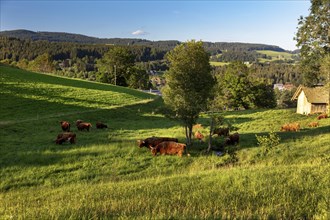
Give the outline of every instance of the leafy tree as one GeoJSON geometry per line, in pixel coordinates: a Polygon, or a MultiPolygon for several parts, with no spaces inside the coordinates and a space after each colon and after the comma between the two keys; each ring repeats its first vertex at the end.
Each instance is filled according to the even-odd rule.
{"type": "Polygon", "coordinates": [[[191,145],[192,127],[195,123],[201,111],[206,109],[207,102],[212,90],[214,84],[214,80],[211,74],[211,67],[209,63],[209,54],[204,50],[202,42],[189,41],[177,46],[165,56],[169,62],[169,69],[165,74],[167,85],[163,88],[162,92],[165,104],[172,110],[174,111],[177,117],[183,124],[185,128],[185,133],[187,141],[187,146],[191,145]]]}
{"type": "Polygon", "coordinates": [[[264,83],[257,83],[252,86],[251,90],[253,98],[253,103],[254,107],[261,108],[275,108],[277,104],[276,102],[276,98],[275,93],[271,85],[268,85],[264,83]]]}
{"type": "Polygon", "coordinates": [[[223,74],[218,75],[217,79],[218,81],[217,94],[220,106],[232,108],[244,107],[246,109],[250,108],[250,104],[252,100],[251,91],[251,84],[248,78],[248,67],[241,62],[235,62],[230,64],[229,64],[223,74]]]}
{"type": "Polygon", "coordinates": [[[45,53],[37,57],[34,61],[29,64],[29,68],[32,70],[36,71],[45,72],[49,73],[53,71],[54,69],[53,61],[51,57],[48,53],[45,53]]]}
{"type": "Polygon", "coordinates": [[[310,86],[319,82],[323,80],[320,74],[320,69],[321,61],[323,57],[330,53],[330,37],[329,33],[330,25],[330,5],[329,0],[311,0],[310,14],[306,17],[300,17],[297,29],[298,29],[295,39],[297,42],[297,46],[300,47],[301,65],[301,69],[304,75],[304,84],[310,86]]]}
{"type": "Polygon", "coordinates": [[[149,81],[149,76],[146,70],[140,66],[134,66],[129,69],[129,71],[130,75],[128,81],[128,86],[132,88],[141,89],[148,89],[149,81]]]}
{"type": "Polygon", "coordinates": [[[127,86],[129,77],[129,68],[131,68],[134,64],[134,57],[130,50],[126,47],[113,47],[106,53],[104,55],[100,61],[98,61],[98,66],[102,81],[122,86],[127,86]]]}

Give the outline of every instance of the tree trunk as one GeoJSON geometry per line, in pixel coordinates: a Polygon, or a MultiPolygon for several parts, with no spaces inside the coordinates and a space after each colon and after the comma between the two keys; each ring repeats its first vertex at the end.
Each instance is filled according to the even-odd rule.
{"type": "Polygon", "coordinates": [[[212,137],[214,122],[214,120],[211,116],[210,127],[209,139],[207,152],[209,153],[212,147],[212,137]]]}
{"type": "Polygon", "coordinates": [[[190,140],[189,145],[190,146],[192,146],[192,129],[193,125],[191,123],[188,128],[189,134],[189,142],[190,140]]]}

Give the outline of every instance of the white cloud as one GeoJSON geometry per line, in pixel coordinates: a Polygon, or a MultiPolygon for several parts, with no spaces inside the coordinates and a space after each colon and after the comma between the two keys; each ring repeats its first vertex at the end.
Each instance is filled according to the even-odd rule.
{"type": "Polygon", "coordinates": [[[132,35],[145,35],[149,34],[149,33],[142,30],[137,30],[133,32],[132,31],[132,35]]]}

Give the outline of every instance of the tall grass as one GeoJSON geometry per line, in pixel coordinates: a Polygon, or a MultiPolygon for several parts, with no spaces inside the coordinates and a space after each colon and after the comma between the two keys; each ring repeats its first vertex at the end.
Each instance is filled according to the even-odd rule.
{"type": "MultiPolygon", "coordinates": [[[[184,143],[184,131],[177,121],[167,119],[161,113],[162,102],[160,98],[134,90],[97,83],[92,83],[33,73],[7,67],[1,66],[1,85],[0,146],[0,219],[111,219],[115,218],[130,219],[236,219],[326,219],[330,217],[330,176],[328,171],[330,167],[330,119],[320,120],[318,128],[307,128],[308,123],[315,120],[315,116],[309,117],[295,114],[293,109],[285,110],[258,110],[223,112],[225,120],[239,129],[240,141],[236,155],[238,161],[233,162],[230,155],[219,156],[204,153],[207,146],[207,139],[202,143],[195,142],[190,151],[192,157],[161,156],[153,157],[148,149],[137,147],[136,140],[154,135],[176,137],[184,143]],[[59,120],[68,120],[73,124],[77,118],[94,123],[99,120],[109,125],[109,129],[99,131],[93,127],[90,132],[80,132],[72,125],[72,129],[77,135],[77,144],[55,145],[54,140],[61,131],[59,120]],[[274,131],[280,138],[280,143],[274,147],[265,155],[261,155],[255,135],[264,135],[274,131]],[[279,132],[280,125],[288,122],[299,122],[303,129],[298,132],[279,132]]],[[[209,118],[203,114],[199,121],[203,126],[200,132],[207,134],[209,127],[209,118]]],[[[215,145],[223,143],[223,137],[214,137],[215,145]]]]}

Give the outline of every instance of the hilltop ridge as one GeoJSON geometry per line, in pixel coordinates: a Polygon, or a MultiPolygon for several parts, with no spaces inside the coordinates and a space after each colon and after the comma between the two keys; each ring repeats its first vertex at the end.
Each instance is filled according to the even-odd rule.
{"type": "MultiPolygon", "coordinates": [[[[127,45],[139,45],[155,47],[162,48],[167,48],[171,49],[182,42],[175,40],[167,40],[153,41],[144,39],[132,38],[101,38],[88,36],[80,34],[61,32],[51,32],[43,31],[37,32],[29,30],[20,29],[18,30],[9,30],[0,32],[0,36],[8,37],[12,37],[22,39],[29,39],[34,41],[41,40],[45,40],[51,42],[67,42],[87,44],[104,44],[127,45]]],[[[282,48],[278,46],[265,44],[253,43],[231,42],[204,42],[205,48],[210,52],[216,53],[220,50],[241,51],[268,50],[282,52],[287,51],[282,48]]]]}

